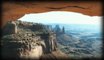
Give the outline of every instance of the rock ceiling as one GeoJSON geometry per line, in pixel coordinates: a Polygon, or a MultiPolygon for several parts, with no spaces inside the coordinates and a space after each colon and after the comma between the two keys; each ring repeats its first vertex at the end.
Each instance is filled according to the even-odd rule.
{"type": "Polygon", "coordinates": [[[36,1],[32,2],[31,1],[29,2],[3,2],[2,5],[2,22],[3,26],[7,21],[14,20],[16,20],[26,14],[31,13],[38,13],[52,11],[69,11],[82,13],[86,15],[95,16],[101,16],[102,14],[102,3],[99,1],[78,1],[80,2],[76,1],[77,2],[73,1],[46,1],[42,2],[40,1],[34,2],[36,1]]]}

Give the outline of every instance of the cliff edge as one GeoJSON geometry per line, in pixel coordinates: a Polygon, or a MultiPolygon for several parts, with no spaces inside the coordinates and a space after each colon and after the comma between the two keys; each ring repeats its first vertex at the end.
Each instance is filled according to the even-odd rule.
{"type": "Polygon", "coordinates": [[[63,56],[64,58],[65,54],[64,54],[60,51],[57,49],[57,45],[56,34],[48,28],[51,28],[47,25],[42,24],[38,23],[27,22],[23,21],[11,21],[7,23],[3,29],[3,34],[1,42],[2,52],[2,57],[5,58],[16,58],[31,59],[47,59],[47,57],[52,59],[56,59],[61,57],[63,56]],[[60,56],[58,55],[57,54],[57,53],[61,55],[60,56]]]}

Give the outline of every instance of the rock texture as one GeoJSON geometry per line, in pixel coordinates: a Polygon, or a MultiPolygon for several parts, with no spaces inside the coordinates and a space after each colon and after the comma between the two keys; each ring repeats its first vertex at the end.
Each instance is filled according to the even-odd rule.
{"type": "Polygon", "coordinates": [[[56,40],[56,34],[51,31],[47,30],[49,29],[45,27],[46,26],[41,24],[28,22],[18,21],[11,21],[13,22],[8,22],[10,23],[6,25],[5,30],[6,31],[3,31],[4,34],[1,41],[2,45],[1,44],[2,48],[2,55],[5,59],[5,57],[8,58],[26,58],[35,59],[39,59],[43,54],[47,54],[53,52],[51,51],[56,51],[57,47],[56,40]],[[11,32],[9,34],[5,33],[7,32],[11,32]],[[12,29],[9,29],[10,25],[12,29]]]}
{"type": "Polygon", "coordinates": [[[17,2],[13,1],[15,2],[11,1],[13,2],[7,1],[2,3],[2,13],[3,11],[2,16],[2,21],[3,27],[8,21],[13,20],[15,20],[26,14],[33,13],[39,13],[53,11],[67,11],[71,12],[69,11],[73,12],[77,12],[82,13],[86,15],[97,16],[101,16],[102,14],[102,2],[100,0],[98,1],[81,1],[79,0],[78,2],[74,1],[66,1],[62,0],[64,1],[46,1],[40,2],[42,1],[36,2],[31,2],[33,1],[27,2],[17,2]]]}

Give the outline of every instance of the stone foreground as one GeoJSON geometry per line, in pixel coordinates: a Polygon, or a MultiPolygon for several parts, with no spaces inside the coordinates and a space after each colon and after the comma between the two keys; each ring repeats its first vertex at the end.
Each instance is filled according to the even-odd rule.
{"type": "Polygon", "coordinates": [[[27,58],[32,59],[39,59],[42,55],[51,53],[52,51],[56,51],[57,49],[56,34],[53,32],[51,30],[49,26],[37,23],[26,22],[20,21],[11,21],[7,23],[3,29],[3,36],[1,41],[2,45],[1,44],[2,48],[2,54],[3,58],[24,58],[29,59],[27,58]]]}

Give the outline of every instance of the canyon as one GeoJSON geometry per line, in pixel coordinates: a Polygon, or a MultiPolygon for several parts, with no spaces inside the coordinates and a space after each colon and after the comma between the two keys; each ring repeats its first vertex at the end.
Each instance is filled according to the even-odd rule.
{"type": "MultiPolygon", "coordinates": [[[[48,55],[49,56],[50,55],[50,57],[55,58],[58,56],[60,56],[57,58],[63,58],[61,57],[66,58],[64,57],[68,58],[67,55],[66,55],[59,50],[58,51],[57,44],[56,34],[50,30],[49,31],[49,26],[38,23],[27,22],[21,21],[9,21],[5,26],[3,29],[3,36],[1,41],[2,45],[2,54],[3,58],[16,58],[31,59],[46,59],[48,55]],[[55,54],[57,53],[61,55],[59,55],[55,54]],[[52,57],[53,56],[55,57],[52,57]]],[[[49,60],[50,58],[48,56],[48,58],[49,60]]]]}

